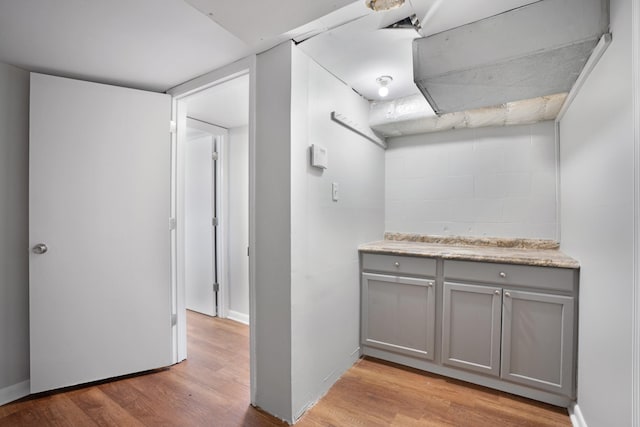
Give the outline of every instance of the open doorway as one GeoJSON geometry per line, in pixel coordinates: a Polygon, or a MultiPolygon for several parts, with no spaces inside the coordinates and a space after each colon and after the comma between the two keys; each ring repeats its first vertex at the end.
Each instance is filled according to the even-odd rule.
{"type": "Polygon", "coordinates": [[[224,81],[191,90],[186,94],[175,97],[177,132],[175,151],[175,180],[174,197],[176,210],[175,263],[177,330],[177,362],[186,358],[186,309],[212,316],[227,318],[248,324],[250,307],[249,300],[249,95],[249,73],[240,73],[224,81]]]}

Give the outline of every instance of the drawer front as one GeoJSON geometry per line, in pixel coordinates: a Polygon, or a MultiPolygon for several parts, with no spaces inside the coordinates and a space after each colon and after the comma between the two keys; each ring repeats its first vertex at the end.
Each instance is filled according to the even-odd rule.
{"type": "Polygon", "coordinates": [[[388,255],[363,253],[363,270],[370,271],[378,271],[396,274],[410,274],[428,276],[436,276],[436,260],[432,258],[412,257],[404,256],[388,255]]]}
{"type": "Polygon", "coordinates": [[[513,285],[567,292],[573,292],[574,276],[574,269],[569,269],[492,263],[463,261],[444,261],[444,274],[445,280],[458,280],[476,282],[482,282],[501,285],[513,285]]]}

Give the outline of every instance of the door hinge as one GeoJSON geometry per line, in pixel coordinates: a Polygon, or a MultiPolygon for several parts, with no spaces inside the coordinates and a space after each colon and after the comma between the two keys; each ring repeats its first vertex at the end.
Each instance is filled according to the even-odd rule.
{"type": "Polygon", "coordinates": [[[219,155],[218,152],[213,152],[212,154],[212,158],[214,161],[219,159],[219,155]]]}
{"type": "Polygon", "coordinates": [[[176,219],[174,218],[170,218],[169,220],[169,224],[170,230],[175,230],[177,225],[176,219]]]}
{"type": "Polygon", "coordinates": [[[213,283],[213,291],[215,292],[219,292],[219,283],[213,283]]]}
{"type": "Polygon", "coordinates": [[[177,129],[177,125],[175,121],[171,120],[169,124],[169,129],[170,133],[175,134],[177,129]]]}
{"type": "Polygon", "coordinates": [[[177,314],[172,314],[171,317],[171,326],[175,326],[177,323],[177,314]]]}
{"type": "Polygon", "coordinates": [[[218,218],[217,217],[213,217],[212,220],[212,226],[217,227],[219,224],[218,218]]]}

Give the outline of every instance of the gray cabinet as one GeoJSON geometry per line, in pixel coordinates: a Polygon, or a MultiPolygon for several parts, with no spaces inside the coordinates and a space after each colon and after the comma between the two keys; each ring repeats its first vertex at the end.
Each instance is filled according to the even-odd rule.
{"type": "Polygon", "coordinates": [[[574,307],[577,292],[574,277],[574,270],[555,268],[511,265],[463,261],[446,261],[444,265],[443,345],[442,359],[445,364],[500,377],[502,380],[574,398],[575,354],[575,331],[576,319],[574,307]],[[456,302],[463,307],[456,307],[456,302]]]}
{"type": "Polygon", "coordinates": [[[444,282],[442,349],[442,363],[448,365],[496,376],[500,375],[500,339],[502,298],[500,288],[444,282]]]}
{"type": "Polygon", "coordinates": [[[571,395],[572,391],[574,326],[574,298],[569,296],[527,292],[510,289],[504,289],[502,340],[501,377],[509,381],[565,395],[571,395]]]}
{"type": "Polygon", "coordinates": [[[362,344],[368,346],[429,360],[433,359],[434,350],[435,316],[435,302],[434,281],[429,279],[394,276],[389,275],[364,273],[362,277],[362,344]]]}
{"type": "Polygon", "coordinates": [[[566,407],[575,397],[576,336],[578,285],[578,269],[549,267],[373,253],[363,253],[361,260],[361,341],[363,354],[566,407]]]}

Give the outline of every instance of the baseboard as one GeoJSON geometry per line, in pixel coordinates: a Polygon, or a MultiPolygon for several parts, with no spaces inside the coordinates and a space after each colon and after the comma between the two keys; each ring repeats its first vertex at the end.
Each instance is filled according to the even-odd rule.
{"type": "Polygon", "coordinates": [[[227,313],[227,318],[244,324],[249,325],[249,315],[232,310],[228,310],[227,313]]]}
{"type": "Polygon", "coordinates": [[[23,382],[16,384],[0,389],[0,406],[10,402],[17,400],[30,394],[30,381],[28,380],[23,382]]]}
{"type": "Polygon", "coordinates": [[[571,422],[572,422],[573,427],[588,427],[578,404],[574,402],[568,409],[571,422]]]}

